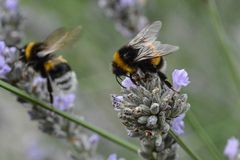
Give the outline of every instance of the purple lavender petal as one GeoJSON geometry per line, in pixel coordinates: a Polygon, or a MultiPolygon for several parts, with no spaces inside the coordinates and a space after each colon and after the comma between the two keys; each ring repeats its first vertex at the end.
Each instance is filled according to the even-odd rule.
{"type": "Polygon", "coordinates": [[[48,154],[47,150],[45,150],[39,146],[38,146],[37,142],[30,142],[29,146],[27,146],[27,159],[30,160],[42,160],[46,158],[46,157],[49,153],[48,154]]]}
{"type": "Polygon", "coordinates": [[[119,6],[123,8],[124,8],[132,6],[136,3],[136,0],[119,0],[119,6]]]}
{"type": "Polygon", "coordinates": [[[184,69],[178,70],[179,69],[175,69],[172,74],[173,85],[173,89],[177,90],[175,91],[180,91],[180,90],[182,86],[186,86],[190,83],[189,79],[188,74],[184,69]]]}
{"type": "Polygon", "coordinates": [[[90,136],[89,138],[89,142],[92,146],[93,145],[99,142],[100,138],[97,134],[94,134],[90,136]]]}
{"type": "Polygon", "coordinates": [[[111,153],[113,154],[110,154],[107,160],[117,160],[117,155],[115,153],[111,153]]]}
{"type": "Polygon", "coordinates": [[[4,51],[6,46],[4,41],[0,41],[0,55],[2,55],[4,51]]]}
{"type": "Polygon", "coordinates": [[[5,77],[5,75],[11,71],[11,69],[9,65],[7,63],[6,65],[5,58],[2,56],[0,56],[0,77],[5,77]]]}
{"type": "Polygon", "coordinates": [[[15,47],[10,47],[9,50],[11,53],[15,53],[17,50],[17,48],[15,47]]]}
{"type": "Polygon", "coordinates": [[[72,106],[76,96],[74,95],[76,94],[71,93],[67,95],[62,95],[54,96],[54,99],[53,106],[61,110],[65,110],[70,108],[72,106]]]}
{"type": "Polygon", "coordinates": [[[46,79],[41,77],[42,76],[38,76],[34,77],[32,84],[34,86],[36,86],[41,83],[46,83],[46,79]]]}
{"type": "Polygon", "coordinates": [[[123,96],[120,96],[112,95],[112,104],[114,108],[114,110],[119,110],[120,108],[121,103],[123,100],[123,96]]]}
{"type": "Polygon", "coordinates": [[[136,85],[132,82],[130,78],[126,77],[122,82],[122,85],[128,89],[130,89],[130,87],[136,88],[136,85]]]}
{"type": "Polygon", "coordinates": [[[17,9],[18,5],[18,0],[5,0],[5,6],[8,10],[13,11],[17,9]]]}
{"type": "Polygon", "coordinates": [[[224,155],[229,158],[227,159],[229,160],[235,160],[235,159],[237,155],[239,146],[239,142],[238,139],[234,138],[236,137],[231,137],[233,138],[228,139],[228,141],[225,147],[224,151],[224,155]]]}
{"type": "Polygon", "coordinates": [[[178,116],[179,117],[174,118],[171,124],[172,126],[173,131],[177,134],[180,135],[184,133],[184,121],[183,120],[185,116],[185,114],[182,114],[178,116]]]}

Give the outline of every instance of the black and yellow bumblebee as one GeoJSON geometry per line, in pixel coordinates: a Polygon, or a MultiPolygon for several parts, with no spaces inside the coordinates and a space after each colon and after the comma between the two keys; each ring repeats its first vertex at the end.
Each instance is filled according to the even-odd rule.
{"type": "Polygon", "coordinates": [[[39,72],[42,77],[47,79],[47,88],[49,93],[50,101],[53,104],[53,91],[57,93],[58,92],[68,92],[74,90],[77,82],[75,72],[72,71],[66,59],[63,58],[63,56],[58,56],[53,53],[65,47],[73,44],[79,37],[81,27],[79,26],[68,31],[64,28],[57,29],[48,36],[44,41],[40,42],[31,42],[27,44],[22,48],[20,49],[21,59],[24,62],[29,66],[33,67],[35,71],[39,72]]]}
{"type": "Polygon", "coordinates": [[[117,82],[121,85],[118,78],[122,76],[129,76],[134,83],[136,82],[130,77],[137,72],[139,68],[144,74],[149,72],[153,73],[157,73],[162,81],[166,83],[171,88],[171,84],[165,79],[167,79],[163,71],[166,67],[166,61],[161,57],[178,50],[177,46],[167,44],[163,44],[162,45],[160,41],[156,41],[158,32],[160,31],[162,25],[160,21],[155,21],[155,22],[141,30],[128,44],[124,46],[114,53],[113,57],[112,66],[112,70],[113,74],[115,74],[117,82]]]}

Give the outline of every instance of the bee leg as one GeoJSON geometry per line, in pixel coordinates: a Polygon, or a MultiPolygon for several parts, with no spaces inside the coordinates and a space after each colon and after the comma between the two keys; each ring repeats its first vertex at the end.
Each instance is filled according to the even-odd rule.
{"type": "Polygon", "coordinates": [[[131,73],[129,77],[132,82],[137,86],[138,86],[138,85],[135,80],[134,80],[132,76],[133,76],[131,73]]]}
{"type": "Polygon", "coordinates": [[[159,71],[158,74],[159,76],[161,81],[165,83],[168,87],[172,89],[172,85],[167,79],[166,75],[163,73],[159,71]]]}
{"type": "Polygon", "coordinates": [[[125,88],[121,83],[119,80],[121,78],[117,76],[115,76],[117,82],[121,87],[125,88]]]}
{"type": "Polygon", "coordinates": [[[53,104],[53,95],[52,94],[53,90],[51,84],[50,78],[47,76],[47,87],[49,94],[50,99],[50,103],[53,104]]]}

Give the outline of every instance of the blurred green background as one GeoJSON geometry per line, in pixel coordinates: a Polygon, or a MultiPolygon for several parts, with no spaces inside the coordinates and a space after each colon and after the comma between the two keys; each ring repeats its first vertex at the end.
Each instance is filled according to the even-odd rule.
{"type": "MultiPolygon", "coordinates": [[[[149,0],[146,5],[145,14],[151,22],[156,20],[160,20],[164,23],[158,39],[162,42],[180,46],[180,50],[175,54],[170,55],[166,59],[168,62],[167,75],[171,78],[171,72],[176,68],[180,69],[183,68],[188,71],[190,78],[191,84],[182,91],[189,95],[189,101],[191,105],[191,109],[207,133],[213,141],[221,153],[228,138],[232,136],[240,137],[239,116],[240,108],[239,97],[239,93],[230,75],[228,65],[224,59],[222,47],[219,42],[218,37],[210,19],[207,4],[202,0],[149,0]]],[[[86,120],[118,136],[134,143],[138,144],[137,140],[128,137],[124,128],[121,124],[112,108],[110,98],[110,93],[119,93],[120,88],[111,72],[110,66],[112,58],[113,52],[129,41],[116,31],[112,20],[105,16],[104,11],[99,8],[97,1],[70,0],[66,1],[52,0],[38,1],[40,0],[21,0],[20,7],[25,17],[25,30],[26,36],[22,44],[26,43],[31,40],[38,41],[43,39],[51,32],[55,29],[61,26],[72,27],[79,25],[83,27],[81,38],[72,48],[59,52],[66,57],[72,67],[77,73],[79,84],[77,103],[79,114],[84,116],[86,120]]],[[[16,102],[14,96],[2,90],[0,103],[2,107],[0,109],[0,159],[5,160],[26,159],[27,151],[30,142],[41,141],[41,145],[45,148],[55,148],[52,154],[59,155],[58,159],[67,159],[64,156],[66,146],[61,142],[38,131],[36,122],[30,121],[25,108],[16,102]]],[[[232,43],[232,50],[231,55],[237,63],[239,58],[238,51],[240,44],[240,24],[239,13],[240,0],[217,0],[217,5],[219,9],[223,24],[232,43]]],[[[187,120],[185,127],[185,133],[182,137],[186,144],[205,160],[212,159],[205,145],[196,132],[187,120]]],[[[112,153],[116,153],[120,156],[130,159],[139,159],[135,154],[106,140],[102,139],[100,145],[99,152],[106,156],[112,153]]],[[[180,149],[179,151],[180,159],[188,160],[190,158],[180,149]]]]}

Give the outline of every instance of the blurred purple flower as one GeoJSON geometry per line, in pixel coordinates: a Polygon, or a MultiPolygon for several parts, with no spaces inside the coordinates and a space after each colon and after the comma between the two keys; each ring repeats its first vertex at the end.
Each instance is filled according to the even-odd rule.
{"type": "Polygon", "coordinates": [[[6,47],[5,42],[4,41],[0,41],[0,55],[3,55],[4,51],[6,47]]]}
{"type": "Polygon", "coordinates": [[[0,77],[3,78],[7,75],[6,74],[10,72],[11,70],[10,66],[6,63],[6,61],[4,57],[0,55],[0,77]]]}
{"type": "Polygon", "coordinates": [[[128,89],[130,89],[130,87],[136,88],[136,86],[131,80],[129,77],[126,77],[122,82],[122,86],[123,86],[128,89]]]}
{"type": "Polygon", "coordinates": [[[49,154],[48,151],[39,146],[38,145],[35,141],[34,143],[30,144],[29,145],[27,149],[27,159],[30,160],[42,160],[46,159],[46,158],[48,155],[49,154]]]}
{"type": "Polygon", "coordinates": [[[227,159],[229,160],[235,160],[237,156],[239,146],[239,142],[238,139],[235,138],[235,137],[231,137],[233,138],[228,139],[228,141],[225,147],[224,151],[224,155],[229,158],[227,159]]]}
{"type": "Polygon", "coordinates": [[[89,141],[90,144],[93,145],[99,142],[100,138],[97,134],[94,134],[90,136],[88,141],[89,141]]]}
{"type": "Polygon", "coordinates": [[[188,74],[184,69],[178,70],[179,69],[175,69],[172,74],[173,85],[173,89],[177,91],[181,91],[180,90],[182,86],[186,86],[190,83],[189,79],[188,74]]]}
{"type": "Polygon", "coordinates": [[[61,110],[65,110],[70,108],[73,104],[76,97],[75,94],[71,93],[70,94],[64,95],[60,95],[54,96],[54,100],[53,105],[54,107],[59,109],[61,110]]]}
{"type": "Polygon", "coordinates": [[[107,160],[117,160],[117,155],[115,153],[111,153],[113,154],[110,154],[107,160]]]}
{"type": "Polygon", "coordinates": [[[184,133],[184,121],[183,120],[185,116],[185,114],[182,114],[178,116],[179,117],[174,118],[172,122],[171,123],[173,131],[177,134],[180,135],[184,133]]]}
{"type": "Polygon", "coordinates": [[[136,3],[136,0],[119,0],[119,6],[123,8],[124,8],[132,6],[136,3]]]}
{"type": "Polygon", "coordinates": [[[43,83],[45,84],[46,83],[46,79],[41,77],[42,76],[37,76],[35,77],[34,78],[32,84],[34,86],[36,86],[43,83]]]}
{"type": "Polygon", "coordinates": [[[18,0],[5,0],[5,5],[6,9],[11,10],[9,11],[13,11],[17,9],[18,5],[18,0]]]}

